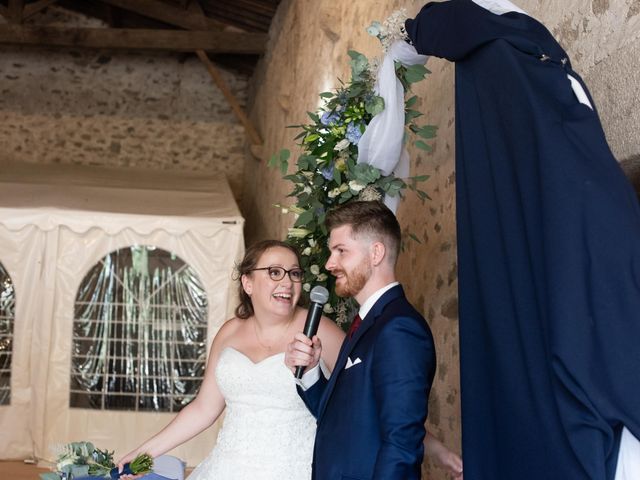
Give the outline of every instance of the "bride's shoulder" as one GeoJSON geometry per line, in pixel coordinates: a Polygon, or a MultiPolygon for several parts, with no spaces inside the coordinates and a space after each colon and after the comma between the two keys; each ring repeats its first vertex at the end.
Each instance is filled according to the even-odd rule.
{"type": "Polygon", "coordinates": [[[224,322],[215,335],[211,348],[212,353],[219,353],[232,342],[233,339],[238,333],[245,321],[236,317],[232,317],[224,322]]]}
{"type": "Polygon", "coordinates": [[[225,342],[231,337],[233,337],[244,324],[245,320],[240,319],[236,317],[232,317],[224,322],[218,331],[214,339],[214,342],[225,342]]]}

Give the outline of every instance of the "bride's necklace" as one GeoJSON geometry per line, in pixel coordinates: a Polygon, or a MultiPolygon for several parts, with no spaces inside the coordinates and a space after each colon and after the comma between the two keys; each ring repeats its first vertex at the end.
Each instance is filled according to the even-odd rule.
{"type": "Polygon", "coordinates": [[[284,337],[290,326],[294,318],[292,318],[285,324],[282,332],[274,342],[270,345],[264,344],[260,337],[257,326],[257,322],[254,317],[253,321],[254,331],[256,339],[261,346],[265,349],[271,351],[275,345],[279,345],[284,337]]]}

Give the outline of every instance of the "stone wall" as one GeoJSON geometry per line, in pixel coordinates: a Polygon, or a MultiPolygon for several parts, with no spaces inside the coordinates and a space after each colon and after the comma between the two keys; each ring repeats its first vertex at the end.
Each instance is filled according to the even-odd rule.
{"type": "MultiPolygon", "coordinates": [[[[348,79],[349,66],[346,51],[351,48],[370,56],[379,54],[378,42],[366,34],[365,29],[372,20],[384,20],[395,8],[406,7],[410,15],[416,14],[424,2],[391,0],[284,0],[273,23],[267,54],[251,82],[250,113],[266,141],[262,161],[247,157],[246,191],[256,192],[244,197],[248,240],[284,236],[293,219],[282,215],[272,204],[284,202],[291,185],[281,179],[279,173],[265,167],[268,157],[282,148],[289,148],[295,158],[300,151],[292,139],[297,132],[285,127],[306,122],[306,112],[319,108],[318,93],[336,87],[338,78],[348,79]]],[[[460,450],[460,420],[455,202],[453,66],[444,60],[433,58],[427,63],[433,74],[416,89],[426,121],[440,126],[432,154],[411,148],[412,174],[432,176],[423,186],[433,199],[424,203],[409,194],[397,213],[402,226],[417,235],[423,243],[408,242],[399,262],[400,279],[405,285],[409,298],[427,318],[435,336],[438,355],[438,368],[430,403],[428,429],[456,451],[460,450]]],[[[546,24],[570,55],[575,69],[584,77],[596,101],[612,150],[620,160],[636,158],[639,152],[640,119],[638,97],[640,78],[638,63],[640,44],[640,0],[515,0],[518,5],[546,24]]],[[[423,471],[429,479],[446,479],[446,474],[426,463],[423,471]]]]}
{"type": "MultiPolygon", "coordinates": [[[[224,174],[228,177],[236,199],[240,200],[243,186],[245,134],[223,95],[213,83],[204,65],[192,54],[102,52],[94,50],[54,50],[2,47],[0,51],[0,165],[4,160],[37,163],[68,163],[161,169],[174,169],[224,174]]],[[[37,19],[39,24],[89,26],[98,27],[95,21],[55,8],[48,8],[45,16],[37,19]]],[[[245,104],[248,78],[242,74],[221,70],[226,81],[241,103],[245,104]]]]}

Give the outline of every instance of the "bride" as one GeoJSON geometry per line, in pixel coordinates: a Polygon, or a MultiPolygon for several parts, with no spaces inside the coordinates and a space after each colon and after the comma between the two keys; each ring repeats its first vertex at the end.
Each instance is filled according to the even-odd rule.
{"type": "MultiPolygon", "coordinates": [[[[121,459],[120,466],[144,452],[156,457],[187,441],[213,424],[226,408],[225,418],[213,452],[189,475],[189,480],[246,480],[259,478],[266,480],[299,480],[311,478],[311,463],[316,422],[298,395],[290,370],[284,364],[284,351],[294,334],[303,330],[307,311],[298,306],[304,272],[300,267],[297,252],[285,242],[271,240],[257,243],[248,249],[238,268],[240,302],[235,312],[236,316],[224,324],[213,341],[204,380],[196,398],[186,407],[161,431],[121,459]]],[[[344,334],[331,320],[322,317],[318,332],[326,349],[323,353],[323,360],[329,368],[333,368],[344,334]]]]}
{"type": "MultiPolygon", "coordinates": [[[[290,370],[284,365],[284,352],[295,333],[303,331],[307,311],[297,305],[301,294],[301,282],[304,276],[296,249],[283,242],[269,239],[250,246],[238,268],[240,302],[234,316],[223,325],[213,341],[203,383],[196,398],[187,406],[162,430],[120,460],[119,469],[142,452],[157,457],[187,441],[212,425],[226,408],[225,420],[212,453],[189,475],[188,480],[311,480],[311,465],[316,422],[296,392],[296,386],[290,370]]],[[[322,358],[327,367],[332,371],[345,334],[330,320],[323,317],[318,330],[323,345],[322,358]]],[[[428,433],[425,442],[425,451],[439,465],[458,476],[461,469],[461,459],[428,433]]],[[[132,479],[140,477],[123,475],[122,479],[132,479]]]]}

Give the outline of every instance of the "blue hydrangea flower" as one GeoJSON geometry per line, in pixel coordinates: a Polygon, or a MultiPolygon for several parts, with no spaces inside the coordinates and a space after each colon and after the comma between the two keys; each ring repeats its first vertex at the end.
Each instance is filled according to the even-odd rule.
{"type": "Polygon", "coordinates": [[[326,166],[321,169],[321,173],[323,177],[327,180],[329,180],[333,179],[333,175],[334,167],[333,163],[331,164],[326,166]]]}
{"type": "Polygon", "coordinates": [[[322,115],[320,120],[321,124],[327,126],[332,125],[338,123],[339,117],[335,112],[331,111],[325,111],[322,115]]]}
{"type": "Polygon", "coordinates": [[[345,137],[351,144],[357,145],[362,135],[361,129],[360,128],[360,124],[351,123],[347,125],[347,130],[346,132],[345,137]]]}

